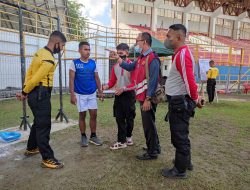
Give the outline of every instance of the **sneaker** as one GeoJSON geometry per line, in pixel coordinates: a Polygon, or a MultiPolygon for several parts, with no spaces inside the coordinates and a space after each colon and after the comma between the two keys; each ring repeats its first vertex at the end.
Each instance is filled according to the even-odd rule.
{"type": "Polygon", "coordinates": [[[58,169],[63,168],[64,164],[56,159],[54,158],[52,159],[50,159],[42,160],[41,167],[46,168],[54,169],[58,169]]]}
{"type": "Polygon", "coordinates": [[[120,149],[125,148],[127,147],[126,143],[117,142],[115,143],[111,146],[110,147],[111,150],[116,150],[120,149]]]}
{"type": "Polygon", "coordinates": [[[88,138],[86,136],[82,135],[81,138],[81,146],[83,147],[87,147],[88,145],[88,138]]]}
{"type": "Polygon", "coordinates": [[[104,143],[96,136],[95,137],[91,137],[89,140],[89,142],[98,146],[100,146],[104,143]]]}
{"type": "Polygon", "coordinates": [[[133,142],[132,137],[127,137],[126,139],[126,143],[128,146],[132,146],[133,144],[133,142]]]}
{"type": "Polygon", "coordinates": [[[187,178],[186,172],[184,172],[182,173],[177,170],[178,169],[174,167],[171,169],[163,169],[162,172],[162,176],[166,177],[167,178],[183,179],[187,178]]]}
{"type": "Polygon", "coordinates": [[[37,148],[29,150],[27,149],[24,153],[24,155],[27,156],[32,156],[39,153],[39,149],[37,148]]]}

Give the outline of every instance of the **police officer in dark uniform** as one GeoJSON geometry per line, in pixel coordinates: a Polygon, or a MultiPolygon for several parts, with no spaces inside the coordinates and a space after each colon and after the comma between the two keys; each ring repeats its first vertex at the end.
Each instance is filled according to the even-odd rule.
{"type": "Polygon", "coordinates": [[[197,90],[197,86],[195,81],[194,72],[194,67],[195,63],[192,54],[187,46],[185,45],[186,29],[182,24],[175,24],[170,26],[168,31],[167,38],[164,43],[165,47],[169,48],[174,50],[173,60],[167,80],[166,79],[165,89],[168,100],[168,106],[169,110],[168,115],[170,125],[171,137],[171,141],[176,150],[175,152],[174,167],[170,169],[163,169],[161,174],[165,177],[170,178],[186,178],[186,170],[190,167],[191,159],[190,149],[191,149],[190,141],[188,136],[189,134],[189,123],[190,117],[194,117],[194,110],[196,106],[200,108],[202,107],[202,99],[198,95],[197,90]]]}
{"type": "Polygon", "coordinates": [[[42,161],[41,166],[43,167],[55,169],[61,168],[65,165],[56,159],[53,151],[49,144],[51,127],[51,92],[53,85],[53,78],[56,67],[55,59],[54,54],[60,53],[64,46],[65,46],[66,40],[65,36],[59,31],[53,31],[50,36],[48,43],[45,47],[40,49],[35,53],[30,66],[26,74],[24,86],[22,92],[17,94],[17,99],[22,100],[28,98],[28,104],[34,116],[34,121],[30,133],[27,145],[27,149],[24,154],[27,156],[31,156],[36,154],[40,152],[42,156],[42,161]]]}

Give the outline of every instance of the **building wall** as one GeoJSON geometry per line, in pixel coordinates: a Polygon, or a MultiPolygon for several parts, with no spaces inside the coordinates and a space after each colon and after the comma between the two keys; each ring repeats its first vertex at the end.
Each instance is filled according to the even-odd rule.
{"type": "MultiPolygon", "coordinates": [[[[146,7],[149,9],[154,5],[146,1],[120,0],[120,5],[119,14],[118,18],[119,22],[127,24],[147,26],[150,27],[151,14],[143,13],[139,14],[132,11],[125,10],[124,6],[127,2],[132,5],[141,5],[146,7]]],[[[185,8],[173,6],[173,3],[167,4],[162,1],[158,1],[158,5],[157,28],[168,28],[171,24],[176,23],[182,23],[182,19],[177,19],[176,16],[170,16],[165,11],[165,16],[160,13],[160,10],[170,11],[174,12],[178,15],[185,11],[185,8]]],[[[189,19],[188,30],[192,32],[210,33],[209,30],[209,22],[201,22],[194,17],[197,16],[205,17],[209,18],[213,13],[207,12],[202,12],[197,6],[189,13],[189,17],[191,14],[195,16],[191,19],[189,19]]],[[[214,34],[232,37],[233,33],[233,23],[237,17],[224,15],[222,13],[218,16],[214,34]]],[[[241,29],[240,36],[241,39],[250,39],[250,28],[243,31],[241,29]]],[[[115,16],[115,5],[113,0],[112,18],[114,22],[115,16]]],[[[242,23],[250,23],[250,18],[244,18],[242,23]]],[[[112,26],[116,26],[113,23],[112,26]]]]}
{"type": "Polygon", "coordinates": [[[206,23],[191,21],[188,22],[188,28],[190,29],[187,29],[191,32],[209,33],[207,32],[209,32],[209,23],[206,23]]]}
{"type": "Polygon", "coordinates": [[[142,14],[136,13],[126,13],[125,11],[121,11],[119,17],[119,21],[126,24],[136,25],[140,25],[150,27],[150,25],[151,15],[142,14]]]}
{"type": "MultiPolygon", "coordinates": [[[[21,82],[21,65],[20,56],[12,56],[0,54],[0,89],[4,89],[7,87],[15,87],[20,88],[22,87],[21,82]]],[[[19,54],[20,52],[19,38],[19,34],[14,31],[5,31],[0,29],[0,53],[6,53],[19,54]]],[[[47,38],[42,36],[38,37],[29,34],[25,34],[25,52],[27,56],[31,56],[39,49],[43,47],[47,44],[47,38]]],[[[106,83],[109,78],[109,63],[107,59],[97,59],[97,67],[101,81],[102,83],[106,83]]],[[[74,59],[79,57],[78,48],[78,43],[80,42],[75,41],[71,41],[66,44],[66,49],[65,58],[74,59]]],[[[98,57],[108,57],[107,51],[105,51],[106,46],[102,45],[98,45],[96,50],[95,48],[93,40],[90,40],[91,48],[91,57],[95,58],[95,51],[98,57]]],[[[64,86],[68,87],[68,82],[69,76],[68,76],[70,64],[71,64],[72,60],[68,60],[66,61],[62,60],[62,74],[63,88],[64,86]],[[65,76],[66,78],[66,85],[65,82],[65,76]]],[[[59,70],[57,66],[54,77],[54,87],[59,87],[59,70]]],[[[32,57],[26,57],[26,70],[27,70],[32,60],[32,57]]],[[[57,54],[55,57],[57,58],[57,54]]]]}

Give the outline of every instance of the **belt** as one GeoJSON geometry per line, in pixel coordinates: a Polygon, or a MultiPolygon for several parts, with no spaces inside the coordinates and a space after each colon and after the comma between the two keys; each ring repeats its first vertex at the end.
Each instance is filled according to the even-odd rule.
{"type": "Polygon", "coordinates": [[[38,89],[43,90],[52,91],[52,87],[48,87],[40,85],[38,86],[37,86],[33,89],[36,90],[40,90],[38,89]]]}
{"type": "Polygon", "coordinates": [[[178,96],[187,98],[191,98],[190,97],[188,94],[185,94],[181,95],[177,95],[169,96],[171,95],[166,95],[168,100],[169,102],[173,96],[178,96]]]}

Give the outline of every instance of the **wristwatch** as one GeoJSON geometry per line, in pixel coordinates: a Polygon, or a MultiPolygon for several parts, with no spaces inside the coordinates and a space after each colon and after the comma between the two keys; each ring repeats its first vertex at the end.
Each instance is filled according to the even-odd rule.
{"type": "Polygon", "coordinates": [[[151,97],[148,97],[147,95],[146,99],[147,101],[151,101],[151,97]]]}

